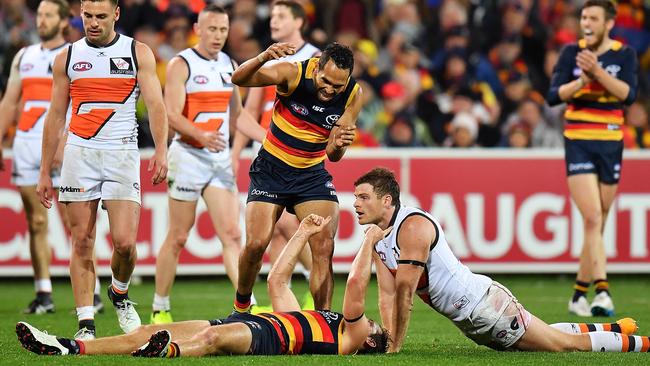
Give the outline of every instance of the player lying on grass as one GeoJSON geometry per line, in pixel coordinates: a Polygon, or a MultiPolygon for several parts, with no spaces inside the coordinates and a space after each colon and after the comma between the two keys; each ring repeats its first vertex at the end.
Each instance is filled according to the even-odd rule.
{"type": "Polygon", "coordinates": [[[375,226],[367,230],[362,247],[352,265],[345,291],[342,314],[328,311],[301,311],[297,299],[288,287],[289,281],[299,254],[311,236],[323,230],[331,219],[311,214],[302,220],[298,230],[290,240],[269,274],[268,287],[274,312],[255,315],[244,313],[236,313],[225,319],[209,321],[189,321],[158,325],[146,325],[129,334],[84,341],[61,338],[45,333],[24,322],[17,323],[16,332],[23,347],[35,353],[47,355],[86,354],[129,354],[148,357],[176,357],[180,356],[227,355],[331,354],[382,353],[388,349],[388,333],[377,324],[364,316],[366,288],[371,275],[372,247],[387,233],[375,226]]]}
{"type": "Polygon", "coordinates": [[[375,259],[379,289],[379,302],[382,321],[392,335],[392,343],[388,352],[399,352],[407,330],[414,293],[420,297],[435,310],[449,318],[468,337],[477,343],[496,349],[509,349],[531,351],[582,351],[645,352],[650,349],[649,337],[633,336],[637,329],[635,320],[627,318],[611,324],[578,324],[564,323],[548,325],[528,312],[505,287],[486,276],[474,274],[453,255],[447,242],[441,226],[430,214],[419,209],[400,205],[400,188],[392,172],[382,168],[376,168],[359,178],[355,183],[355,209],[360,225],[378,225],[382,230],[392,227],[392,231],[375,245],[375,259]]]}

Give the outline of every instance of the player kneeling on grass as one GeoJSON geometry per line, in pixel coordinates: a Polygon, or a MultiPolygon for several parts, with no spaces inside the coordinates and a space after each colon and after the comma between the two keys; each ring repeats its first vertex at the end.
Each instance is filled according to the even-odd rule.
{"type": "Polygon", "coordinates": [[[530,351],[601,351],[619,352],[648,351],[650,347],[649,337],[633,336],[637,329],[636,322],[627,318],[611,324],[578,324],[564,323],[548,325],[528,312],[517,300],[508,289],[486,276],[474,274],[453,255],[440,225],[428,212],[400,205],[400,189],[393,173],[387,169],[377,168],[359,178],[355,183],[355,207],[359,224],[377,226],[383,230],[392,227],[392,231],[375,245],[374,252],[379,288],[379,303],[382,322],[392,334],[392,343],[388,352],[399,352],[407,330],[414,293],[420,297],[435,310],[447,317],[469,337],[477,343],[499,350],[508,349],[530,351]]]}
{"type": "Polygon", "coordinates": [[[342,314],[329,311],[300,311],[300,305],[288,286],[298,256],[311,236],[320,232],[332,219],[313,215],[306,216],[269,273],[268,286],[274,312],[255,315],[244,313],[236,313],[225,319],[209,321],[189,321],[158,325],[145,325],[128,334],[85,341],[62,338],[47,334],[24,322],[17,323],[16,332],[23,347],[35,353],[47,355],[86,354],[126,354],[131,353],[135,356],[156,357],[250,354],[255,355],[384,353],[388,347],[388,332],[364,315],[366,289],[371,275],[372,255],[373,246],[387,234],[388,230],[384,231],[375,226],[368,229],[361,249],[353,262],[346,286],[342,314]]]}

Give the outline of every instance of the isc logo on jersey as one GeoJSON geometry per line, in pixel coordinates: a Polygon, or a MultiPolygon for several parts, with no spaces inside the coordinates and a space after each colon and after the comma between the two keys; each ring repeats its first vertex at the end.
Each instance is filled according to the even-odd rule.
{"type": "Polygon", "coordinates": [[[132,59],[129,57],[118,57],[116,58],[110,58],[110,74],[130,75],[134,75],[134,69],[132,65],[132,59]]]}

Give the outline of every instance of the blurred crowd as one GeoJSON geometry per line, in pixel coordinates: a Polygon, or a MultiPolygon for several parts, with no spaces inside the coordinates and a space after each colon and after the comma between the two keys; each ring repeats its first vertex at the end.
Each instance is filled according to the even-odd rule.
{"type": "MultiPolygon", "coordinates": [[[[355,57],[354,76],[364,88],[364,106],[358,121],[359,130],[356,146],[416,147],[433,146],[464,148],[475,147],[538,147],[559,148],[563,146],[563,106],[549,107],[544,101],[553,67],[563,46],[577,41],[580,36],[579,17],[581,0],[301,0],[310,20],[304,37],[320,48],[334,40],[353,48],[355,57]]],[[[164,85],[166,63],[178,52],[195,43],[192,26],[205,0],[120,0],[121,16],[117,23],[118,31],[148,44],[155,51],[160,81],[164,85]]],[[[650,2],[642,0],[620,0],[612,37],[635,49],[639,58],[639,98],[626,111],[625,148],[650,148],[650,2]]],[[[255,56],[272,43],[269,28],[270,0],[212,0],[229,9],[231,19],[229,39],[224,51],[240,63],[255,56]]],[[[23,46],[38,42],[34,12],[39,0],[0,0],[0,91],[4,88],[13,55],[23,46]]],[[[72,2],[74,14],[68,36],[72,42],[84,35],[79,11],[79,1],[72,2]]],[[[142,122],[141,145],[149,144],[145,110],[142,105],[138,115],[142,122]]]]}

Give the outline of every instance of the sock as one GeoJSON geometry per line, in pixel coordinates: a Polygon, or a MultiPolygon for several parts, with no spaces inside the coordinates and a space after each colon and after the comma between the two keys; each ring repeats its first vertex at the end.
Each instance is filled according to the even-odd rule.
{"type": "Polygon", "coordinates": [[[154,312],[159,311],[170,311],[171,307],[170,306],[170,297],[168,296],[161,296],[156,293],[155,292],[152,308],[154,312]]]}
{"type": "Polygon", "coordinates": [[[254,293],[251,293],[251,305],[257,305],[257,301],[255,297],[254,293]]]}
{"type": "Polygon", "coordinates": [[[100,282],[98,277],[96,277],[94,292],[94,295],[100,295],[100,282]]]}
{"type": "Polygon", "coordinates": [[[234,309],[236,312],[243,313],[248,312],[250,311],[251,303],[251,298],[252,294],[243,295],[238,292],[236,292],[236,298],[234,302],[234,309]]]}
{"type": "Polygon", "coordinates": [[[48,304],[52,303],[51,294],[51,292],[44,292],[40,291],[36,293],[36,298],[39,303],[44,304],[48,304]]]}
{"type": "Polygon", "coordinates": [[[180,349],[177,343],[173,342],[171,342],[168,348],[167,354],[164,356],[167,358],[176,358],[181,356],[180,351],[180,349]]]}
{"type": "Polygon", "coordinates": [[[606,323],[602,324],[596,323],[557,323],[549,325],[565,333],[574,334],[579,334],[593,332],[609,332],[622,333],[621,326],[617,323],[606,323]]]}
{"type": "Polygon", "coordinates": [[[76,309],[77,317],[79,321],[80,327],[80,329],[84,327],[80,325],[83,320],[84,321],[89,320],[93,322],[93,326],[94,328],[94,308],[91,304],[91,306],[87,306],[77,307],[76,309]]]}
{"type": "Polygon", "coordinates": [[[69,354],[74,355],[82,354],[81,349],[84,348],[83,343],[80,341],[64,338],[57,338],[57,341],[63,346],[69,350],[69,354]]]}
{"type": "Polygon", "coordinates": [[[305,278],[308,283],[310,280],[310,271],[303,268],[302,273],[302,274],[305,278]]]}
{"type": "Polygon", "coordinates": [[[589,335],[593,352],[648,352],[650,349],[650,339],[646,336],[629,336],[611,332],[592,332],[587,334],[589,335]]]}
{"type": "Polygon", "coordinates": [[[574,302],[578,301],[579,298],[585,296],[587,292],[589,287],[589,283],[576,280],[574,287],[575,291],[572,300],[574,302]]]}
{"type": "Polygon", "coordinates": [[[602,292],[606,292],[609,296],[609,287],[608,280],[606,279],[598,279],[593,281],[595,288],[595,290],[596,294],[600,294],[602,292]]]}
{"type": "Polygon", "coordinates": [[[40,292],[44,292],[51,293],[52,291],[52,286],[51,279],[49,278],[45,278],[41,279],[35,279],[34,282],[35,290],[37,293],[40,292]]]}
{"type": "Polygon", "coordinates": [[[112,285],[113,292],[118,295],[122,295],[127,293],[130,280],[126,282],[122,282],[112,277],[111,283],[112,285]]]}

